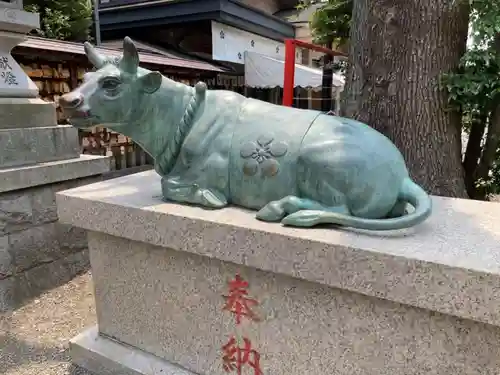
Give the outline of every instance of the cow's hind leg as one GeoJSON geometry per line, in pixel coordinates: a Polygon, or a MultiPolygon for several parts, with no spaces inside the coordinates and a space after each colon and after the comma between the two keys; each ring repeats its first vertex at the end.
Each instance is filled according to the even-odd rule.
{"type": "MultiPolygon", "coordinates": [[[[336,212],[344,214],[349,214],[348,208],[344,205],[340,205],[335,207],[328,207],[310,199],[293,196],[288,196],[279,200],[270,202],[259,211],[256,216],[259,219],[264,221],[273,222],[281,221],[285,224],[290,221],[288,218],[305,211],[318,213],[322,211],[336,212]]],[[[303,226],[298,224],[288,223],[291,225],[303,226]]]]}
{"type": "MultiPolygon", "coordinates": [[[[313,161],[304,159],[298,165],[299,176],[298,174],[299,190],[301,195],[308,198],[295,198],[299,200],[291,203],[297,203],[292,207],[295,209],[285,209],[286,215],[282,216],[281,223],[285,225],[300,227],[310,227],[323,222],[324,212],[335,213],[344,216],[353,216],[347,204],[346,196],[339,188],[344,187],[342,181],[347,179],[343,170],[336,170],[334,175],[328,168],[325,169],[322,162],[319,168],[313,161]]],[[[319,155],[312,155],[311,158],[315,160],[320,160],[329,159],[328,155],[325,156],[324,150],[320,148],[314,151],[319,155]]]]}

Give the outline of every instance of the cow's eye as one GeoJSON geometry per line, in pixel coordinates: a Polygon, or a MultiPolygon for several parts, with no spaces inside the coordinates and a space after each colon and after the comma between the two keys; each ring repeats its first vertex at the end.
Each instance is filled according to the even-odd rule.
{"type": "Polygon", "coordinates": [[[120,83],[119,80],[112,78],[107,78],[109,79],[105,79],[101,82],[101,86],[104,90],[109,91],[113,91],[117,89],[120,83]]]}

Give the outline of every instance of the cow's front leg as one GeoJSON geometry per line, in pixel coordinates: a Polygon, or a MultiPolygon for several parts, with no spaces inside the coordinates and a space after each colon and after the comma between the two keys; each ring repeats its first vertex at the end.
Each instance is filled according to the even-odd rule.
{"type": "Polygon", "coordinates": [[[220,192],[215,189],[202,187],[195,182],[182,181],[178,178],[174,178],[162,177],[162,193],[165,200],[183,203],[188,203],[211,208],[221,208],[227,206],[227,198],[220,192]]]}

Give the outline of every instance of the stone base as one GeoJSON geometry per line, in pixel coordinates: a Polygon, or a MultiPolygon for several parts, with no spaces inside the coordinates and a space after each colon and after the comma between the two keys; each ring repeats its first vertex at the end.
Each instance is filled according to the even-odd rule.
{"type": "Polygon", "coordinates": [[[90,268],[88,252],[85,250],[76,252],[52,262],[43,264],[39,266],[0,281],[0,316],[6,312],[11,311],[44,292],[67,283],[78,275],[86,271],[90,268]]]}
{"type": "Polygon", "coordinates": [[[101,181],[104,173],[109,171],[109,158],[98,156],[84,156],[80,158],[48,163],[40,163],[32,166],[20,168],[0,169],[0,246],[0,312],[14,308],[43,291],[67,281],[88,267],[88,258],[83,252],[87,247],[87,232],[83,229],[63,224],[58,222],[55,194],[62,190],[101,181]]]}
{"type": "MultiPolygon", "coordinates": [[[[500,261],[498,256],[500,204],[433,197],[434,214],[425,223],[407,230],[377,233],[335,228],[300,229],[256,221],[255,213],[232,207],[215,210],[163,202],[159,197],[161,191],[160,176],[150,171],[57,193],[58,216],[62,222],[89,230],[89,247],[99,333],[131,347],[130,353],[146,352],[139,361],[141,368],[156,364],[158,358],[199,375],[227,375],[227,366],[234,365],[239,351],[250,351],[243,366],[243,374],[252,374],[257,362],[263,374],[312,375],[388,375],[495,374],[500,366],[500,261]],[[242,306],[240,320],[234,314],[239,308],[228,298],[235,283],[249,294],[238,297],[253,300],[242,306]]],[[[81,360],[79,364],[99,373],[118,355],[135,364],[134,355],[108,353],[97,356],[92,368],[81,360]]],[[[150,370],[147,374],[161,374],[150,370]]]]}
{"type": "Polygon", "coordinates": [[[20,167],[8,168],[0,168],[0,193],[15,190],[23,189],[36,186],[49,184],[97,175],[110,171],[110,158],[101,156],[89,155],[80,155],[79,158],[43,163],[20,167]]]}
{"type": "Polygon", "coordinates": [[[0,129],[0,168],[12,167],[70,159],[79,158],[80,154],[80,147],[77,129],[69,125],[61,125],[59,126],[24,128],[0,129]]]}
{"type": "Polygon", "coordinates": [[[0,98],[0,120],[0,129],[19,128],[41,127],[52,126],[57,123],[57,117],[55,104],[52,102],[46,102],[38,98],[0,98]]]}
{"type": "Polygon", "coordinates": [[[70,341],[70,349],[73,363],[94,373],[100,375],[154,375],[158,374],[165,375],[195,375],[195,374],[182,368],[142,351],[99,335],[97,327],[93,327],[79,335],[70,341]]]}

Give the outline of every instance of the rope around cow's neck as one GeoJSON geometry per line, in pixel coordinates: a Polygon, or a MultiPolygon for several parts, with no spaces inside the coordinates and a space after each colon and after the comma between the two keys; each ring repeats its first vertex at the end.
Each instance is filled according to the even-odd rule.
{"type": "Polygon", "coordinates": [[[183,116],[178,126],[175,131],[174,136],[169,139],[165,147],[159,154],[155,156],[156,161],[155,166],[156,171],[162,176],[166,176],[170,173],[174,166],[181,149],[182,144],[193,124],[193,120],[196,112],[200,105],[205,100],[207,88],[205,82],[198,82],[195,86],[195,91],[187,106],[183,116]]]}

